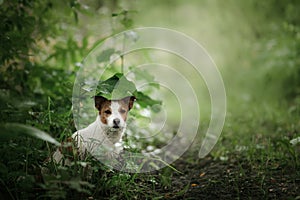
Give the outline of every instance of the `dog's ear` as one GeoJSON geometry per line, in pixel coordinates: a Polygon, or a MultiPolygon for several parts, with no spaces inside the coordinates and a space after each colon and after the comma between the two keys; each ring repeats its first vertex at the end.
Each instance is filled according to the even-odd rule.
{"type": "Polygon", "coordinates": [[[94,96],[95,106],[98,110],[99,112],[101,109],[101,107],[104,102],[108,100],[104,97],[100,96],[94,96]]]}
{"type": "Polygon", "coordinates": [[[122,99],[127,105],[128,103],[128,109],[130,110],[133,106],[134,103],[136,99],[134,96],[129,96],[122,99]]]}

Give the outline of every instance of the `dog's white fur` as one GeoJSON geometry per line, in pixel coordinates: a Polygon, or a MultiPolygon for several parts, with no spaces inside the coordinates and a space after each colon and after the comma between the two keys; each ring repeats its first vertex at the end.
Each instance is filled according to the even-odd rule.
{"type": "MultiPolygon", "coordinates": [[[[88,152],[89,153],[96,158],[101,159],[110,159],[116,155],[118,155],[122,149],[122,138],[126,128],[126,119],[128,112],[131,108],[135,99],[134,97],[131,97],[126,100],[126,104],[128,100],[128,110],[126,110],[126,117],[124,118],[120,112],[122,109],[122,103],[120,102],[125,100],[116,100],[110,101],[109,112],[110,110],[109,116],[105,118],[105,123],[102,122],[100,113],[103,113],[101,109],[103,109],[100,104],[108,100],[99,99],[102,101],[97,101],[95,96],[95,107],[99,110],[99,114],[94,122],[87,127],[83,129],[79,130],[72,135],[72,138],[76,145],[78,153],[81,158],[84,158],[88,152]]],[[[58,163],[62,162],[63,156],[58,148],[53,155],[53,159],[58,163]]],[[[123,101],[123,107],[124,103],[123,101]]]]}
{"type": "Polygon", "coordinates": [[[85,154],[83,153],[88,152],[97,156],[100,152],[100,154],[104,152],[119,153],[122,149],[121,145],[124,132],[126,128],[126,123],[118,111],[120,106],[117,101],[112,101],[111,106],[111,110],[112,114],[107,118],[107,124],[102,123],[99,116],[97,116],[96,120],[91,124],[87,127],[74,133],[71,137],[77,142],[77,146],[80,154],[85,154]],[[119,128],[113,128],[114,124],[112,120],[119,119],[120,123],[119,128]]]}

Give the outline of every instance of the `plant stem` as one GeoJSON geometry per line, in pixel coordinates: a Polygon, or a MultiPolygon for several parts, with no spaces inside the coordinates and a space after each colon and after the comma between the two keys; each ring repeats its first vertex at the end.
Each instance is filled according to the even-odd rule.
{"type": "Polygon", "coordinates": [[[124,32],[123,37],[122,51],[121,56],[121,73],[124,74],[124,58],[125,44],[125,39],[126,37],[124,32]]]}
{"type": "Polygon", "coordinates": [[[48,109],[47,107],[49,121],[50,125],[52,123],[51,114],[51,99],[48,95],[48,109]]]}

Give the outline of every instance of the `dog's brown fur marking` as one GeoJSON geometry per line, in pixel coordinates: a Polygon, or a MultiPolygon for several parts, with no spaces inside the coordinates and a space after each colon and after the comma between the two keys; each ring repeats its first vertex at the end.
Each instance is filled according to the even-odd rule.
{"type": "Polygon", "coordinates": [[[107,119],[111,113],[110,114],[106,112],[109,111],[111,112],[111,107],[110,109],[111,103],[111,101],[109,100],[107,100],[103,102],[101,106],[101,110],[99,111],[100,119],[101,120],[103,124],[107,124],[107,119]]]}

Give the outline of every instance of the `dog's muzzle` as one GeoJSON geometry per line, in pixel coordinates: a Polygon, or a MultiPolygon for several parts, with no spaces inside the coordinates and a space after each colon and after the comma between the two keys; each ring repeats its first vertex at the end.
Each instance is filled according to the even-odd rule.
{"type": "Polygon", "coordinates": [[[113,120],[113,128],[118,129],[120,128],[120,119],[117,118],[113,120]]]}

